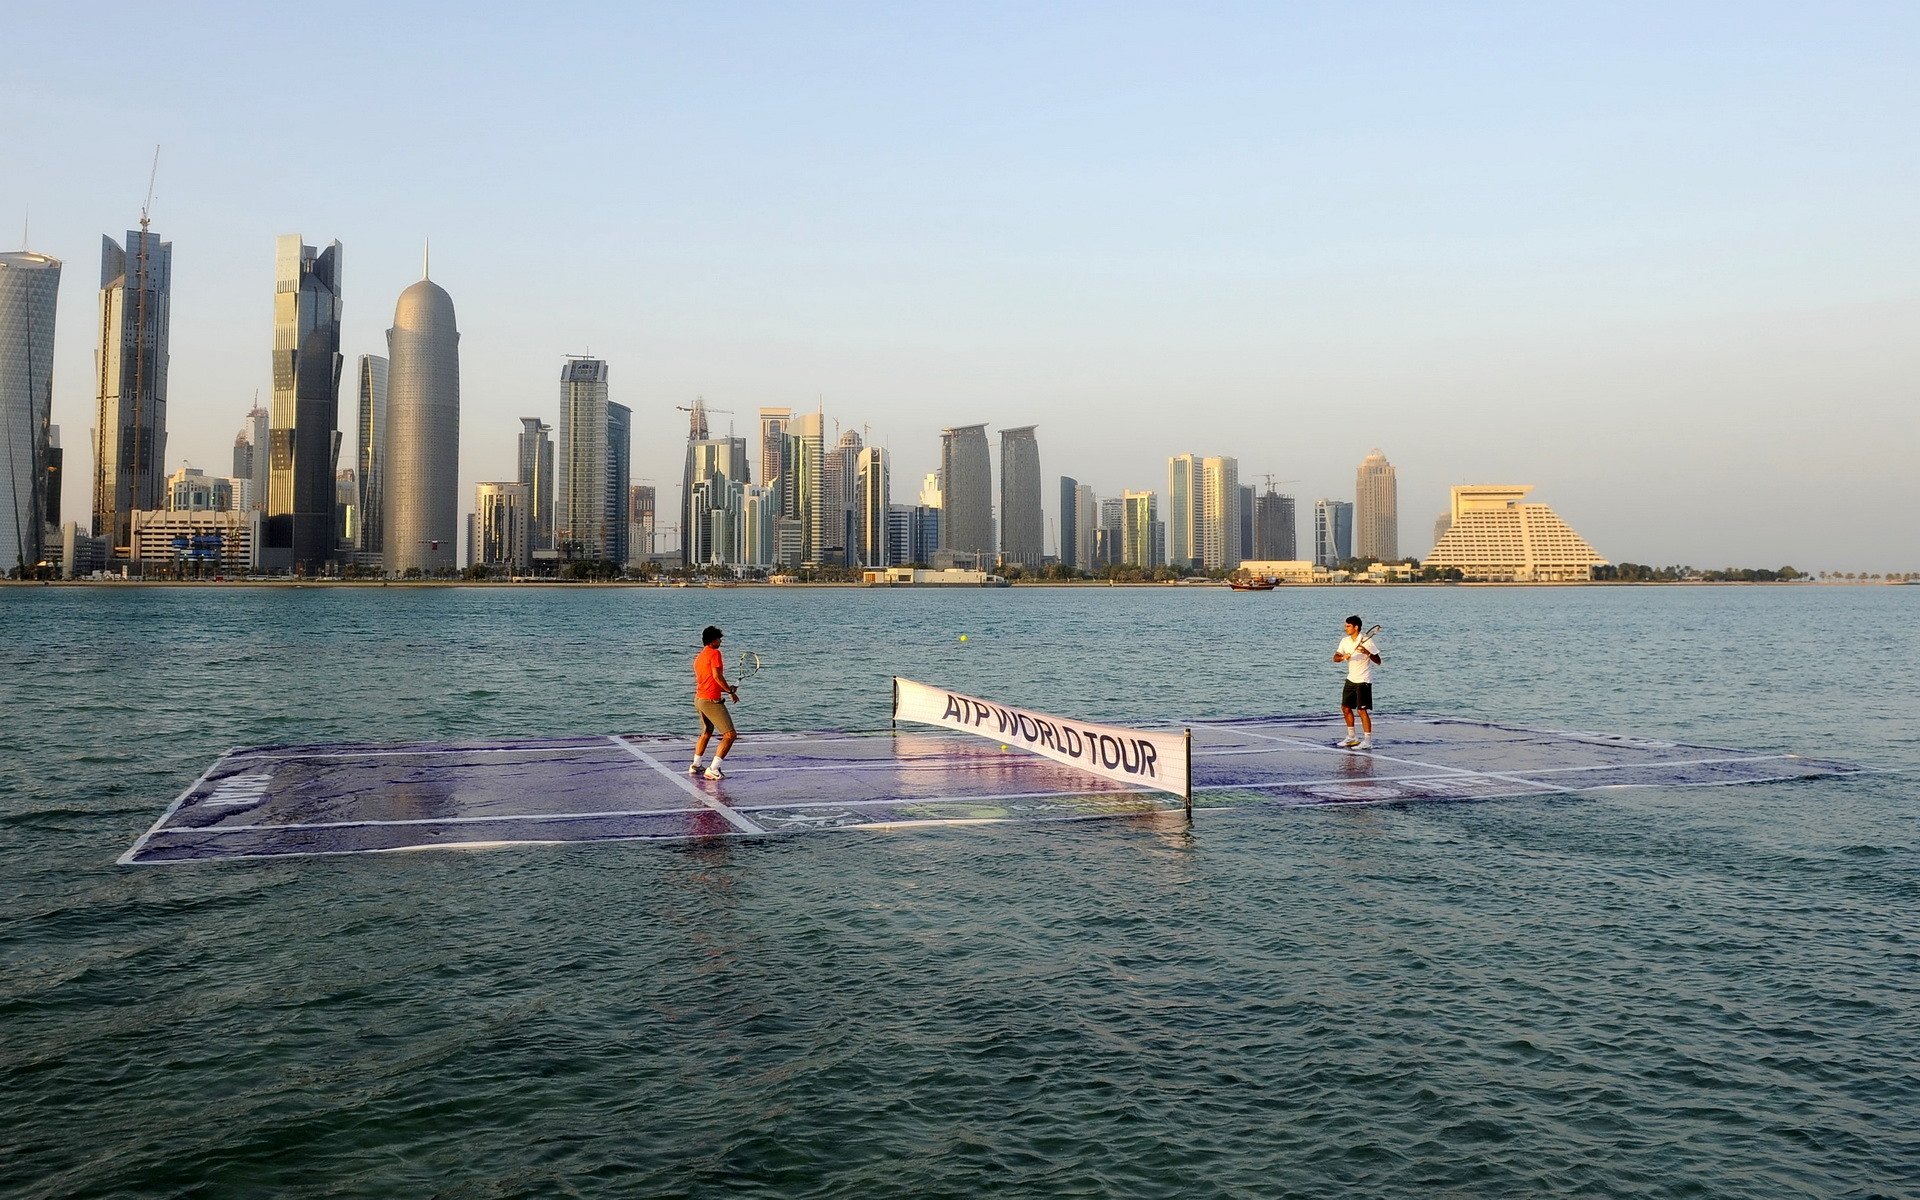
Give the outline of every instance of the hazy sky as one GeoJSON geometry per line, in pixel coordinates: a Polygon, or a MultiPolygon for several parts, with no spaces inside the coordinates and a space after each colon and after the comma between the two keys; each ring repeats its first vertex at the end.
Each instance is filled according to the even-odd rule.
{"type": "Polygon", "coordinates": [[[590,350],[610,361],[613,397],[635,409],[635,478],[678,487],[687,404],[699,393],[750,435],[759,405],[810,406],[892,448],[895,500],[911,500],[945,424],[1038,425],[1050,520],[1062,472],[1106,494],[1166,485],[1165,458],[1179,452],[1237,454],[1244,483],[1271,472],[1302,500],[1352,496],[1355,466],[1377,444],[1399,468],[1402,551],[1421,555],[1454,482],[1526,482],[1612,560],[1920,570],[1920,4],[1725,4],[904,4],[12,6],[0,114],[0,244],[13,244],[30,206],[33,248],[64,259],[54,403],[69,458],[68,513],[86,519],[99,236],[136,226],[154,144],[163,146],[152,227],[174,244],[169,460],[223,472],[255,389],[268,396],[274,236],[344,242],[347,356],[381,352],[399,292],[418,275],[424,235],[462,326],[462,485],[512,476],[518,416],[556,417],[561,356],[590,350]]]}

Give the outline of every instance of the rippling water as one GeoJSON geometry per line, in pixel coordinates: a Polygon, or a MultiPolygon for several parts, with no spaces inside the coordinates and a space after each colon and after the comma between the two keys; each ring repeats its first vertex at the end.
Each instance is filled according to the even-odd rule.
{"type": "Polygon", "coordinates": [[[1388,627],[1381,705],[1899,764],[1920,764],[1920,588],[1555,589],[1023,590],[966,593],[730,590],[0,590],[0,1194],[14,1195],[1051,1195],[1608,1194],[1727,1197],[1920,1195],[1920,844],[1915,775],[1427,806],[1201,813],[1191,831],[1172,819],[849,834],[681,847],[610,844],[121,870],[112,861],[219,751],[270,741],[671,729],[687,724],[686,675],[698,628],[713,619],[769,661],[738,713],[746,728],[871,727],[885,721],[888,675],[909,674],[1039,708],[1114,718],[1314,711],[1337,699],[1338,671],[1326,660],[1351,608],[1388,627]]]}

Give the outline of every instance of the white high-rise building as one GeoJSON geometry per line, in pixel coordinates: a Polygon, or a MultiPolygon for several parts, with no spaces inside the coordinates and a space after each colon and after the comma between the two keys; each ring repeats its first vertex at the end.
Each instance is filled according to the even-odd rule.
{"type": "Polygon", "coordinates": [[[1353,507],[1350,502],[1322,499],[1315,503],[1315,565],[1335,568],[1352,557],[1351,542],[1353,507]]]}
{"type": "Polygon", "coordinates": [[[1200,530],[1203,519],[1201,460],[1193,454],[1180,454],[1169,459],[1166,559],[1169,565],[1183,569],[1196,565],[1201,561],[1200,530]]]}
{"type": "Polygon", "coordinates": [[[1201,459],[1200,484],[1201,513],[1198,542],[1198,564],[1208,570],[1233,570],[1243,559],[1241,508],[1243,498],[1238,479],[1237,458],[1216,456],[1201,459]]]}
{"type": "Polygon", "coordinates": [[[1044,556],[1044,525],[1041,494],[1042,480],[1035,426],[1007,428],[1001,431],[1000,509],[1001,527],[1001,557],[1007,563],[1035,569],[1041,567],[1044,556]]]}
{"type": "Polygon", "coordinates": [[[1074,519],[1077,532],[1074,549],[1074,560],[1070,565],[1083,572],[1090,572],[1094,566],[1097,503],[1095,494],[1090,485],[1077,483],[1074,489],[1074,519]]]}
{"type": "Polygon", "coordinates": [[[524,483],[503,481],[477,483],[473,519],[473,540],[469,557],[475,566],[504,567],[514,574],[526,574],[530,569],[534,522],[529,488],[524,483]]]}
{"type": "Polygon", "coordinates": [[[1355,553],[1357,557],[1384,562],[1399,560],[1397,509],[1397,484],[1395,470],[1377,447],[1363,461],[1357,470],[1354,518],[1355,553]]]}
{"type": "Polygon", "coordinates": [[[609,465],[607,434],[609,394],[607,362],[595,358],[571,357],[563,367],[559,417],[557,431],[554,514],[555,547],[564,559],[605,559],[609,546],[607,522],[607,480],[609,465]]]}

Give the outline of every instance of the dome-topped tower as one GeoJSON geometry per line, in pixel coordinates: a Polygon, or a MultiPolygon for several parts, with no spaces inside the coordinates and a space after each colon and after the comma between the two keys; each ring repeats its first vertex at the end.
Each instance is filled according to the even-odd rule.
{"type": "Polygon", "coordinates": [[[444,288],[424,277],[401,293],[388,337],[389,359],[387,438],[383,468],[384,567],[388,574],[403,574],[412,567],[429,574],[457,567],[458,538],[459,389],[458,334],[452,300],[444,288]]]}

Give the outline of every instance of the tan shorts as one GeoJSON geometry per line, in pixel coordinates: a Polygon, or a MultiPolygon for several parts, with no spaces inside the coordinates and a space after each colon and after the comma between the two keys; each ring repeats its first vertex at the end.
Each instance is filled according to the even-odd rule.
{"type": "Polygon", "coordinates": [[[701,718],[703,735],[717,731],[724,735],[734,734],[735,730],[725,703],[720,699],[712,700],[695,700],[695,707],[701,718]]]}

